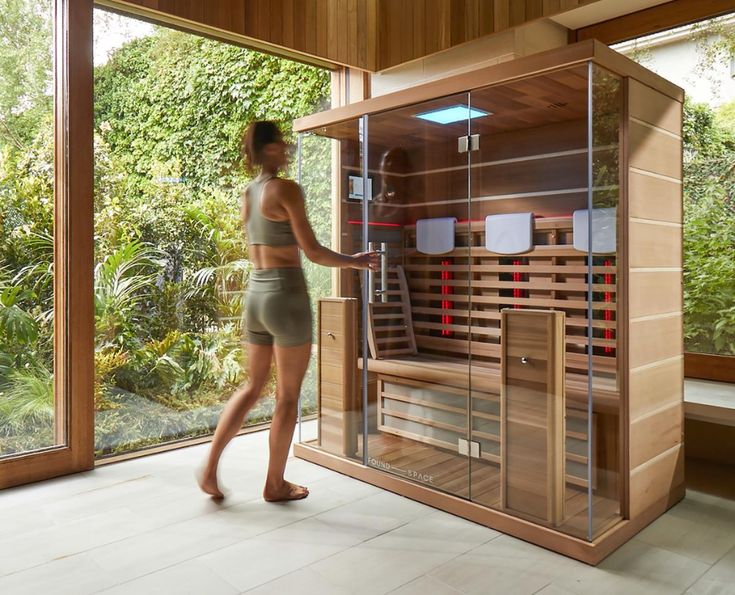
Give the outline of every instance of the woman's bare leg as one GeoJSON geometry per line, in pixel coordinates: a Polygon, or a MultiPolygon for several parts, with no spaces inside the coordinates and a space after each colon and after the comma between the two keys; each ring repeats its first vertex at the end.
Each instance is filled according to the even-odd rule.
{"type": "Polygon", "coordinates": [[[268,472],[263,495],[266,500],[273,501],[301,499],[308,495],[308,490],[304,487],[291,484],[284,479],[285,468],[297,418],[298,400],[303,379],[307,369],[311,352],[311,343],[294,347],[274,347],[277,375],[276,406],[271,425],[269,440],[270,454],[268,472]]]}
{"type": "Polygon", "coordinates": [[[217,484],[217,471],[220,458],[226,446],[239,431],[248,412],[258,400],[268,378],[273,354],[273,347],[268,345],[247,344],[248,360],[249,382],[239,387],[232,395],[228,401],[219,419],[209,453],[206,464],[198,480],[201,490],[215,498],[225,497],[217,484]]]}

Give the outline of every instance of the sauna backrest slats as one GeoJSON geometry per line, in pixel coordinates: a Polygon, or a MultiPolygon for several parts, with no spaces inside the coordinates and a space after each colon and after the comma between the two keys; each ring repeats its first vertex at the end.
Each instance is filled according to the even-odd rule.
{"type": "MultiPolygon", "coordinates": [[[[412,312],[416,314],[441,317],[443,315],[466,318],[471,315],[467,310],[459,309],[425,306],[416,306],[412,308],[412,312]]],[[[471,314],[472,321],[500,321],[500,311],[483,311],[473,310],[471,314]]],[[[587,322],[585,318],[573,318],[567,315],[566,322],[566,326],[576,328],[587,328],[587,322]]],[[[595,319],[591,325],[595,328],[604,328],[615,329],[617,323],[613,320],[608,321],[595,319]]]]}
{"type": "MultiPolygon", "coordinates": [[[[588,292],[588,285],[580,280],[567,283],[532,280],[528,281],[501,281],[472,279],[471,284],[472,288],[493,289],[516,289],[542,291],[577,292],[588,292]]],[[[468,287],[468,280],[445,280],[434,278],[413,277],[410,285],[457,287],[468,287]]],[[[617,288],[612,284],[592,284],[593,292],[602,292],[615,293],[617,288]]]]}
{"type": "MultiPolygon", "coordinates": [[[[500,305],[506,306],[517,305],[531,307],[553,308],[575,310],[587,310],[588,306],[587,300],[579,299],[572,299],[566,300],[547,298],[536,298],[476,295],[469,296],[465,294],[450,294],[444,295],[433,293],[411,292],[411,300],[426,300],[430,301],[445,300],[452,302],[467,302],[470,297],[474,304],[500,305]]],[[[596,301],[592,303],[593,310],[607,310],[612,312],[616,311],[616,304],[596,301]]]]}

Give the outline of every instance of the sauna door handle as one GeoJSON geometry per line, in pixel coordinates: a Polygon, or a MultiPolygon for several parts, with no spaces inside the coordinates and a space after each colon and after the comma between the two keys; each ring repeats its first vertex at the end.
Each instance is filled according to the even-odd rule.
{"type": "Polygon", "coordinates": [[[373,251],[380,256],[380,289],[375,289],[375,273],[371,270],[368,271],[368,281],[370,290],[369,299],[371,303],[375,301],[375,296],[380,296],[380,302],[388,302],[388,266],[387,243],[381,242],[378,249],[375,242],[369,242],[368,247],[369,251],[373,251]]]}

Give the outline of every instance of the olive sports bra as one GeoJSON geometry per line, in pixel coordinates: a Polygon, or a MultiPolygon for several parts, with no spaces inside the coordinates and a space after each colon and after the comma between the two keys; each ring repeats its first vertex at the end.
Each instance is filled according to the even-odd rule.
{"type": "Polygon", "coordinates": [[[276,221],[268,219],[261,212],[261,198],[265,184],[274,177],[266,174],[261,174],[246,188],[245,199],[248,203],[246,227],[248,242],[252,245],[283,246],[297,245],[290,221],[276,221]]]}

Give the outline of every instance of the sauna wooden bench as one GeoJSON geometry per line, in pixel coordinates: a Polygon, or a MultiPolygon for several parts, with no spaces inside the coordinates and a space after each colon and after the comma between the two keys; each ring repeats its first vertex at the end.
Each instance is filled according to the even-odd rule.
{"type": "MultiPolygon", "coordinates": [[[[401,358],[381,359],[368,359],[368,371],[396,378],[407,378],[439,385],[447,385],[468,389],[469,379],[472,378],[472,388],[491,394],[500,395],[500,366],[474,363],[470,367],[466,361],[450,361],[425,355],[420,355],[401,358]]],[[[570,407],[587,410],[588,404],[588,376],[568,372],[565,377],[567,402],[570,407]]],[[[619,407],[619,395],[611,380],[596,377],[595,384],[610,384],[608,388],[597,387],[593,391],[593,408],[595,412],[617,412],[619,407]]],[[[362,370],[363,360],[358,358],[358,367],[362,370]]]]}

